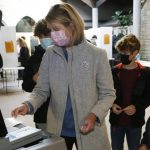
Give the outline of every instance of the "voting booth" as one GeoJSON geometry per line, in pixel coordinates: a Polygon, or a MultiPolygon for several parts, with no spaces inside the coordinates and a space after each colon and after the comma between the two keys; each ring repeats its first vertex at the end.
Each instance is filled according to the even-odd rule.
{"type": "Polygon", "coordinates": [[[0,112],[0,128],[1,126],[0,133],[0,149],[3,150],[67,150],[65,142],[66,141],[62,138],[50,133],[46,133],[44,132],[40,129],[34,128],[35,127],[26,126],[20,122],[14,120],[16,119],[12,118],[6,118],[4,122],[4,120],[1,111],[0,112]]]}
{"type": "Polygon", "coordinates": [[[16,30],[14,26],[2,26],[0,32],[0,52],[3,58],[3,67],[14,67],[18,66],[18,58],[16,40],[16,30]]]}

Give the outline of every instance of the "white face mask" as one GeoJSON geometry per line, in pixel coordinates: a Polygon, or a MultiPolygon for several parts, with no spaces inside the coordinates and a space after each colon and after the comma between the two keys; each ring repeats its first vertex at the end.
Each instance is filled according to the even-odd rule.
{"type": "Polygon", "coordinates": [[[48,46],[53,45],[53,42],[51,38],[42,38],[41,40],[40,38],[41,47],[42,45],[43,49],[47,49],[48,46]]]}
{"type": "Polygon", "coordinates": [[[70,41],[70,38],[65,35],[65,31],[63,30],[59,30],[61,31],[52,31],[51,33],[51,37],[54,42],[57,46],[68,46],[70,41]]]}

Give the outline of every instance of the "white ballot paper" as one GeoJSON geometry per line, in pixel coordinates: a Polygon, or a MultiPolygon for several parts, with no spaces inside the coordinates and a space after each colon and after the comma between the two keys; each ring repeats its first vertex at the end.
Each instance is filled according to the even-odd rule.
{"type": "Polygon", "coordinates": [[[23,121],[20,120],[12,117],[8,118],[6,118],[4,119],[6,127],[8,131],[9,132],[10,132],[14,131],[18,129],[17,127],[14,127],[22,123],[23,121]]]}

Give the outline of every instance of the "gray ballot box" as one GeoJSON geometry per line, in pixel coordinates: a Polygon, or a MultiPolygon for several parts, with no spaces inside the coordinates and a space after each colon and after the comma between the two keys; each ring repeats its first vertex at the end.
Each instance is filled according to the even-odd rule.
{"type": "Polygon", "coordinates": [[[66,145],[64,139],[53,134],[47,133],[45,134],[44,132],[42,139],[40,139],[34,142],[28,144],[16,150],[67,150],[66,145]]]}
{"type": "Polygon", "coordinates": [[[15,125],[11,130],[8,130],[8,134],[4,137],[0,138],[0,150],[67,150],[65,142],[66,141],[62,138],[50,133],[46,133],[44,132],[40,129],[34,128],[35,127],[26,126],[20,123],[20,124],[15,125]]]}

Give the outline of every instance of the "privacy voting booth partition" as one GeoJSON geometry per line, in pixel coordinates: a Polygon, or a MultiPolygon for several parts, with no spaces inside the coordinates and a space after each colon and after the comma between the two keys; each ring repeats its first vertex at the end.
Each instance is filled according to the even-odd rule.
{"type": "Polygon", "coordinates": [[[17,54],[16,41],[16,31],[15,27],[6,26],[2,26],[0,32],[0,52],[3,58],[3,67],[14,67],[18,66],[18,58],[17,54]]]}
{"type": "Polygon", "coordinates": [[[108,57],[110,60],[112,57],[112,27],[102,27],[98,28],[92,28],[84,31],[85,33],[86,38],[89,40],[91,40],[92,36],[96,35],[97,38],[96,41],[97,46],[101,48],[106,50],[108,57]]]}

